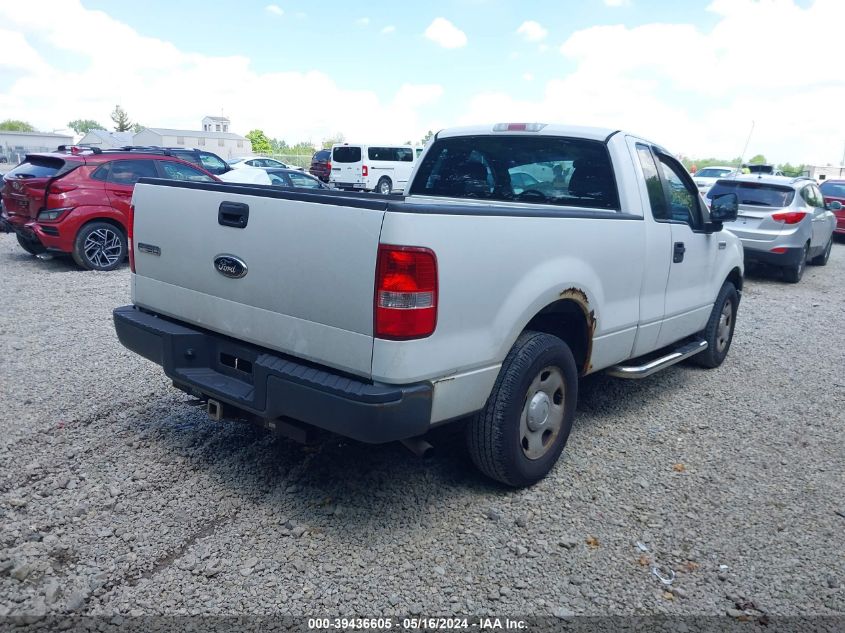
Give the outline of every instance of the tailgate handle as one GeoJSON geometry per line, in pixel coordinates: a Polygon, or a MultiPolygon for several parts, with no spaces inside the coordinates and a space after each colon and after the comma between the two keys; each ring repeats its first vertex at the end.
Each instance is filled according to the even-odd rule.
{"type": "Polygon", "coordinates": [[[218,216],[218,223],[222,226],[228,226],[241,229],[247,226],[249,215],[249,206],[243,203],[229,202],[222,202],[219,207],[218,216]]]}

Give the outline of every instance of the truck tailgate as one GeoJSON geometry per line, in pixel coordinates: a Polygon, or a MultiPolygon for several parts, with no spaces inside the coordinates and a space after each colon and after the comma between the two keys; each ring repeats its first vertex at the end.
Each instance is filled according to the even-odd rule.
{"type": "Polygon", "coordinates": [[[132,290],[134,303],[151,311],[297,357],[366,377],[371,375],[373,339],[373,287],[378,245],[386,201],[291,192],[266,187],[150,181],[137,184],[134,191],[133,249],[135,261],[132,290]],[[221,255],[235,256],[246,265],[246,275],[236,279],[220,272],[214,261],[221,255]],[[228,219],[219,217],[223,202],[248,211],[245,227],[223,225],[228,219]]]}

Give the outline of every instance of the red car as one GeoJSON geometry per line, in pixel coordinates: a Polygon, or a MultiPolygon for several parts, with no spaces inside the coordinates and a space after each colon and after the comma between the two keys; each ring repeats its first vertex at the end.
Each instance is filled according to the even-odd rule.
{"type": "Polygon", "coordinates": [[[2,194],[5,219],[17,234],[18,242],[25,251],[36,255],[46,252],[69,253],[80,267],[92,270],[111,270],[117,267],[127,255],[127,237],[130,224],[130,205],[134,184],[142,177],[164,178],[200,182],[219,180],[207,171],[174,156],[166,150],[101,150],[96,148],[60,147],[56,153],[28,154],[23,162],[4,176],[2,194]]]}
{"type": "MultiPolygon", "coordinates": [[[[827,180],[820,185],[821,190],[826,206],[832,202],[836,201],[845,206],[845,180],[827,180]]],[[[831,209],[836,217],[836,225],[834,229],[834,234],[845,235],[845,208],[831,209]]]]}

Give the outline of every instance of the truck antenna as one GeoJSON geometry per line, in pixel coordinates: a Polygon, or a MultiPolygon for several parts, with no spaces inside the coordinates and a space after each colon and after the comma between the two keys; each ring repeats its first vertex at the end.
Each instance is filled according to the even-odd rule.
{"type": "Polygon", "coordinates": [[[738,167],[737,171],[734,175],[734,179],[740,172],[741,174],[745,155],[754,129],[755,122],[752,119],[750,130],[744,147],[740,157],[740,163],[738,167]]]}

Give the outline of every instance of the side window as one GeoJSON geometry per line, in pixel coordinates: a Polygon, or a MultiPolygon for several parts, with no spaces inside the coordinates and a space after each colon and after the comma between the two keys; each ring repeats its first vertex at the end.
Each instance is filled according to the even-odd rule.
{"type": "Polygon", "coordinates": [[[820,190],[817,185],[812,185],[814,196],[816,201],[815,206],[823,208],[825,205],[823,196],[820,190]]]}
{"type": "Polygon", "coordinates": [[[95,180],[104,181],[108,180],[111,163],[105,163],[99,167],[91,174],[91,178],[95,180]]]}
{"type": "Polygon", "coordinates": [[[804,201],[809,205],[813,207],[816,206],[812,189],[812,186],[809,185],[804,187],[801,191],[801,196],[804,201]]]}
{"type": "Polygon", "coordinates": [[[141,177],[158,177],[155,167],[155,161],[151,160],[119,160],[111,163],[111,168],[109,172],[108,181],[115,184],[128,185],[133,185],[139,181],[141,177]]]}
{"type": "Polygon", "coordinates": [[[670,219],[666,203],[666,199],[658,173],[655,161],[650,149],[646,145],[638,143],[636,147],[639,158],[645,179],[648,195],[653,216],[655,220],[666,220],[670,219]]]}
{"type": "Polygon", "coordinates": [[[671,219],[689,224],[693,229],[699,229],[702,224],[699,213],[697,190],[685,175],[685,171],[679,163],[664,155],[658,155],[666,187],[666,192],[670,215],[671,219]]]}
{"type": "Polygon", "coordinates": [[[210,172],[216,174],[224,173],[227,169],[225,163],[218,157],[212,154],[202,153],[204,154],[200,154],[200,159],[203,167],[204,167],[210,172]]]}
{"type": "Polygon", "coordinates": [[[270,184],[274,186],[289,187],[290,185],[283,175],[271,172],[268,172],[267,174],[270,180],[270,184]]]}
{"type": "Polygon", "coordinates": [[[320,186],[318,181],[303,174],[295,173],[289,173],[288,175],[294,187],[319,188],[320,186]]]}
{"type": "Polygon", "coordinates": [[[396,153],[397,159],[401,162],[413,162],[414,158],[414,154],[412,148],[396,148],[396,153]]]}
{"type": "Polygon", "coordinates": [[[213,182],[212,178],[196,169],[188,165],[171,161],[159,161],[163,173],[165,178],[177,180],[199,182],[213,182]]]}

